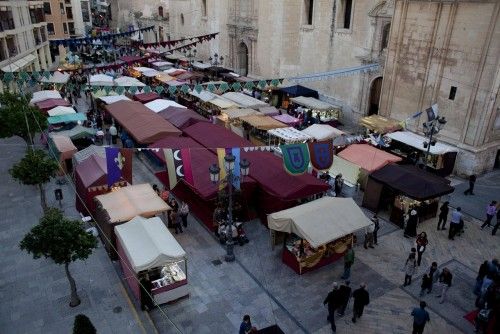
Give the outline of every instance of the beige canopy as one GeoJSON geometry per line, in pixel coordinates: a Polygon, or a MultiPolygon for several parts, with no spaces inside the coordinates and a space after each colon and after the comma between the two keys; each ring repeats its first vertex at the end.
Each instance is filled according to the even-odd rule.
{"type": "Polygon", "coordinates": [[[115,233],[135,273],[154,268],[176,261],[185,259],[186,253],[167,228],[161,219],[157,217],[149,218],[149,219],[138,216],[124,224],[115,227],[115,233]]]}
{"type": "Polygon", "coordinates": [[[227,119],[233,119],[255,114],[259,113],[255,110],[251,109],[250,109],[230,108],[232,109],[225,109],[221,114],[226,115],[227,119]]]}
{"type": "Polygon", "coordinates": [[[267,116],[258,114],[256,115],[251,115],[243,117],[240,118],[240,120],[247,123],[251,126],[257,129],[264,130],[268,130],[287,127],[287,125],[269,116],[267,116]]]}
{"type": "Polygon", "coordinates": [[[138,185],[133,185],[121,188],[108,194],[96,196],[95,199],[102,208],[107,214],[109,218],[108,223],[114,223],[128,221],[136,216],[151,217],[170,209],[170,207],[160,198],[149,184],[142,184],[138,185]]]}
{"type": "Polygon", "coordinates": [[[298,206],[268,215],[268,227],[273,230],[289,233],[293,233],[306,240],[315,248],[333,241],[371,225],[371,221],[364,214],[352,198],[342,198],[324,197],[317,200],[298,206]]]}

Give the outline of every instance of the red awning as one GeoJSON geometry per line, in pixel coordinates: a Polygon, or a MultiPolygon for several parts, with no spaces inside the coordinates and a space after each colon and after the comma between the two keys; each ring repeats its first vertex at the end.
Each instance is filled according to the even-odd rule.
{"type": "MultiPolygon", "coordinates": [[[[171,137],[166,137],[150,145],[149,144],[149,148],[157,148],[161,149],[166,148],[173,148],[177,149],[190,148],[198,148],[196,149],[204,148],[203,146],[192,139],[188,137],[177,137],[169,136],[171,137]]],[[[155,156],[163,163],[165,164],[165,159],[164,154],[162,150],[158,152],[154,151],[155,156]]]]}
{"type": "Polygon", "coordinates": [[[75,171],[75,177],[80,179],[82,183],[86,188],[94,186],[103,185],[107,184],[107,178],[106,180],[107,170],[107,166],[105,158],[103,158],[97,155],[93,155],[82,162],[76,166],[75,171]]]}
{"type": "Polygon", "coordinates": [[[63,99],[49,99],[42,101],[35,104],[41,111],[47,111],[58,106],[71,106],[71,105],[67,100],[63,99]]]}
{"type": "Polygon", "coordinates": [[[194,111],[190,109],[183,108],[177,107],[169,107],[164,110],[159,112],[158,115],[159,115],[171,123],[178,128],[182,130],[198,122],[202,122],[211,123],[208,119],[202,116],[194,111]]]}
{"type": "Polygon", "coordinates": [[[215,152],[217,148],[244,147],[255,146],[255,145],[225,128],[219,125],[215,125],[211,123],[199,122],[183,130],[184,133],[199,143],[215,152]]]}
{"type": "Polygon", "coordinates": [[[143,59],[143,57],[139,56],[124,56],[120,57],[120,60],[126,63],[131,63],[143,59]]]}
{"type": "Polygon", "coordinates": [[[134,95],[133,99],[140,102],[144,104],[155,100],[160,98],[160,97],[157,93],[153,92],[149,92],[151,93],[142,93],[134,95]]]}

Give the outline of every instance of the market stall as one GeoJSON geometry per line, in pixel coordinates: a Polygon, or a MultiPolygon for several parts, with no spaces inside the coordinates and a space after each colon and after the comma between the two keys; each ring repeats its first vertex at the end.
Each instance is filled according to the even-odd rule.
{"type": "Polygon", "coordinates": [[[42,77],[40,81],[41,83],[56,84],[65,84],[69,81],[70,75],[69,73],[64,73],[57,71],[47,77],[42,77]]]}
{"type": "Polygon", "coordinates": [[[367,180],[369,174],[383,167],[387,164],[401,162],[401,158],[367,144],[352,144],[347,147],[338,153],[334,160],[334,164],[331,170],[333,171],[332,176],[338,175],[340,172],[345,178],[353,174],[357,175],[357,179],[352,180],[348,178],[348,181],[355,185],[359,183],[361,189],[365,189],[367,180]],[[335,160],[339,158],[339,157],[352,164],[343,164],[348,168],[338,168],[342,166],[342,164],[335,164],[335,160]]]}
{"type": "Polygon", "coordinates": [[[339,124],[341,117],[341,107],[333,105],[315,98],[311,97],[298,96],[290,99],[290,101],[297,105],[301,106],[306,109],[305,112],[310,110],[314,119],[320,119],[321,123],[326,123],[334,126],[339,124]]]}
{"type": "Polygon", "coordinates": [[[175,77],[176,76],[186,72],[186,70],[178,68],[172,68],[168,69],[163,71],[163,72],[175,77]]]}
{"type": "Polygon", "coordinates": [[[140,184],[114,189],[107,194],[99,195],[94,198],[95,202],[95,216],[96,222],[99,226],[99,232],[106,248],[112,258],[116,258],[116,254],[113,250],[116,246],[116,237],[114,231],[114,227],[129,221],[137,216],[148,218],[160,215],[166,211],[171,209],[157,194],[149,184],[140,184]]]}
{"type": "Polygon", "coordinates": [[[207,101],[207,115],[201,115],[207,117],[210,115],[212,116],[216,116],[220,115],[223,110],[228,109],[232,109],[240,107],[239,105],[222,97],[217,96],[213,99],[207,101]]]}
{"type": "Polygon", "coordinates": [[[179,102],[189,107],[201,115],[207,117],[211,115],[211,105],[208,104],[209,101],[215,99],[217,95],[206,90],[203,90],[198,93],[195,89],[186,94],[179,94],[179,102]]]}
{"type": "Polygon", "coordinates": [[[300,131],[310,136],[314,139],[318,141],[322,141],[332,139],[341,135],[345,134],[344,132],[327,124],[314,124],[300,131]]]}
{"type": "Polygon", "coordinates": [[[104,158],[106,157],[105,151],[105,147],[103,146],[92,145],[88,146],[88,147],[77,152],[73,155],[73,165],[75,166],[81,163],[88,158],[89,158],[94,155],[104,158]]]}
{"type": "Polygon", "coordinates": [[[363,206],[373,211],[377,212],[387,210],[389,211],[390,221],[403,227],[403,215],[408,212],[410,206],[415,208],[421,220],[425,220],[436,216],[438,209],[439,201],[439,197],[453,192],[454,188],[448,184],[451,183],[444,178],[435,175],[411,165],[403,165],[389,164],[370,174],[367,183],[363,199],[363,206]]]}
{"type": "Polygon", "coordinates": [[[268,138],[268,131],[272,129],[286,128],[288,126],[271,117],[259,114],[255,114],[242,117],[239,119],[242,123],[245,130],[246,139],[250,140],[253,144],[259,146],[266,145],[268,138]]]}
{"type": "Polygon", "coordinates": [[[276,90],[273,90],[273,101],[272,105],[279,106],[285,109],[288,109],[290,102],[290,98],[301,96],[306,97],[319,98],[319,95],[317,91],[300,85],[292,85],[285,87],[281,87],[276,90]]]}
{"type": "Polygon", "coordinates": [[[74,108],[67,106],[57,106],[47,111],[48,116],[56,116],[70,114],[76,113],[76,111],[74,108]]]}
{"type": "Polygon", "coordinates": [[[59,106],[69,107],[72,105],[67,100],[60,98],[53,98],[49,99],[46,99],[46,100],[35,103],[35,106],[39,108],[41,112],[46,112],[49,110],[59,106]]]}
{"type": "Polygon", "coordinates": [[[210,121],[192,110],[184,107],[181,108],[177,107],[169,107],[157,113],[162,117],[171,123],[180,130],[182,130],[198,122],[203,122],[210,123],[210,121]]]}
{"type": "Polygon", "coordinates": [[[129,101],[119,101],[107,106],[106,107],[107,112],[120,124],[138,145],[147,145],[167,136],[179,136],[183,133],[160,116],[156,114],[139,102],[129,101]]]}
{"type": "Polygon", "coordinates": [[[175,80],[175,77],[169,75],[169,74],[163,72],[159,72],[155,77],[153,82],[157,85],[161,85],[165,84],[170,81],[175,80]]]}
{"type": "Polygon", "coordinates": [[[81,113],[71,113],[73,114],[68,114],[53,116],[47,118],[47,122],[52,125],[64,123],[82,122],[86,120],[87,120],[87,118],[85,114],[81,113]]]}
{"type": "Polygon", "coordinates": [[[70,138],[75,146],[80,150],[85,148],[92,144],[94,140],[92,140],[96,133],[96,129],[86,127],[79,125],[77,125],[72,128],[68,130],[50,132],[49,135],[50,137],[55,136],[64,136],[70,138]]]}
{"type": "Polygon", "coordinates": [[[188,109],[184,106],[179,104],[174,101],[165,99],[156,99],[152,101],[145,104],[145,107],[156,113],[158,113],[170,107],[180,108],[183,109],[188,109]]]}
{"type": "Polygon", "coordinates": [[[269,138],[268,141],[268,145],[278,146],[284,144],[290,144],[295,143],[306,142],[312,140],[312,137],[302,131],[296,129],[292,127],[286,127],[280,128],[272,129],[268,131],[269,138]]]}
{"type": "Polygon", "coordinates": [[[124,95],[115,95],[113,96],[103,96],[98,98],[98,100],[103,102],[106,106],[107,105],[120,101],[131,101],[131,99],[124,95]]]}
{"type": "Polygon", "coordinates": [[[366,129],[367,133],[371,133],[384,134],[401,130],[402,127],[399,121],[378,115],[371,115],[363,117],[359,120],[359,124],[366,129]]]}
{"type": "Polygon", "coordinates": [[[114,81],[113,77],[108,75],[102,74],[96,74],[90,76],[90,85],[93,86],[112,86],[114,85],[114,81]]]}
{"type": "Polygon", "coordinates": [[[30,104],[34,105],[47,100],[52,99],[62,99],[62,97],[58,91],[54,90],[41,90],[43,91],[38,91],[34,92],[30,101],[30,104]]]}
{"type": "Polygon", "coordinates": [[[155,70],[159,71],[163,71],[171,68],[175,65],[171,62],[165,61],[154,61],[156,62],[152,62],[151,64],[155,70]]]}
{"type": "Polygon", "coordinates": [[[143,83],[135,78],[127,76],[122,76],[114,80],[114,82],[116,86],[127,87],[143,87],[146,85],[143,83]]]}
{"type": "Polygon", "coordinates": [[[267,116],[276,116],[280,114],[279,110],[276,107],[272,106],[265,106],[267,107],[262,107],[258,108],[258,111],[263,114],[267,116]]]}
{"type": "Polygon", "coordinates": [[[311,271],[333,262],[342,257],[349,244],[353,244],[355,232],[369,226],[371,222],[357,205],[352,198],[335,198],[327,196],[292,208],[270,214],[268,218],[268,226],[270,230],[288,234],[285,238],[282,256],[282,261],[293,269],[296,273],[301,274],[311,271]]]}
{"type": "Polygon", "coordinates": [[[147,93],[138,93],[134,95],[133,96],[133,100],[140,102],[144,104],[151,102],[155,100],[160,99],[160,96],[155,92],[151,92],[147,93]]]}
{"type": "Polygon", "coordinates": [[[59,136],[56,135],[49,138],[48,143],[50,155],[54,157],[58,162],[60,166],[58,173],[61,175],[72,172],[72,159],[73,155],[77,152],[77,148],[74,145],[70,138],[63,136],[59,135],[59,136]]]}
{"type": "Polygon", "coordinates": [[[285,124],[289,127],[297,127],[301,124],[302,120],[299,119],[287,114],[283,114],[281,115],[271,116],[275,119],[280,122],[285,124]]]}
{"type": "Polygon", "coordinates": [[[222,97],[242,107],[243,108],[256,109],[269,106],[267,103],[247,95],[239,92],[229,92],[222,94],[222,97]]]}
{"type": "MultiPolygon", "coordinates": [[[[84,160],[76,164],[75,163],[74,172],[75,188],[77,195],[75,199],[75,205],[77,210],[85,215],[94,214],[95,210],[95,204],[94,197],[108,193],[110,190],[107,183],[107,165],[105,157],[97,154],[88,157],[84,160]]],[[[114,186],[121,187],[127,186],[127,183],[132,183],[132,174],[130,168],[114,186]]]]}
{"type": "MultiPolygon", "coordinates": [[[[427,148],[424,148],[423,143],[428,141],[428,139],[420,135],[407,131],[400,131],[386,134],[386,137],[391,139],[389,151],[403,158],[406,162],[415,164],[415,161],[423,160],[427,148]]],[[[434,173],[441,176],[449,176],[453,171],[458,151],[455,147],[437,141],[433,147],[431,144],[426,166],[434,173]]]]}
{"type": "Polygon", "coordinates": [[[186,253],[181,246],[159,218],[150,218],[136,217],[130,221],[114,228],[117,238],[117,249],[120,256],[120,264],[126,281],[135,297],[140,301],[142,292],[139,284],[146,275],[151,283],[151,291],[155,304],[160,305],[189,295],[187,273],[187,258],[186,253]]]}
{"type": "Polygon", "coordinates": [[[247,137],[244,135],[244,131],[242,123],[240,120],[240,118],[245,116],[257,114],[258,112],[253,109],[233,108],[229,108],[231,109],[226,109],[222,110],[220,115],[215,117],[215,124],[223,125],[224,127],[229,128],[234,132],[242,137],[247,137]]]}

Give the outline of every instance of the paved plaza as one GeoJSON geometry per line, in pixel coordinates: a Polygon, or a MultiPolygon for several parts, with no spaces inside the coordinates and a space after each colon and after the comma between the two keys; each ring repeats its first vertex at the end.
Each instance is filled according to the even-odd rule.
{"type": "MultiPolygon", "coordinates": [[[[118,264],[110,261],[101,245],[87,261],[74,263],[70,267],[76,280],[82,301],[81,305],[73,309],[68,307],[69,289],[63,268],[43,259],[33,260],[30,255],[20,251],[18,244],[25,233],[36,223],[41,214],[38,192],[34,188],[21,186],[11,179],[6,170],[22,157],[26,145],[19,139],[0,140],[2,154],[0,160],[1,203],[0,246],[2,252],[0,282],[0,333],[70,333],[75,314],[84,313],[92,320],[99,333],[179,333],[236,333],[243,314],[250,314],[254,325],[261,328],[277,323],[285,333],[330,333],[330,327],[326,320],[327,310],[321,303],[335,281],[340,282],[343,266],[342,260],[300,277],[281,261],[281,246],[271,247],[269,231],[258,221],[249,222],[245,227],[251,242],[241,247],[235,246],[236,262],[229,264],[223,261],[225,250],[205,227],[190,215],[188,227],[184,233],[175,236],[187,253],[190,296],[147,313],[140,310],[136,301],[128,295],[118,264]]],[[[402,288],[404,277],[402,268],[414,240],[404,238],[401,229],[383,220],[378,247],[366,250],[361,246],[362,236],[358,235],[358,242],[351,280],[353,288],[366,281],[371,297],[371,302],[362,318],[354,325],[351,321],[351,304],[343,318],[337,318],[337,333],[408,333],[411,329],[411,309],[419,303],[420,278],[432,261],[437,261],[440,267],[448,267],[454,275],[454,283],[444,304],[440,304],[434,294],[422,297],[428,302],[431,321],[426,328],[427,333],[471,333],[474,327],[462,317],[474,309],[474,299],[471,292],[477,269],[482,261],[498,256],[498,235],[494,237],[487,231],[479,230],[480,221],[470,217],[467,222],[465,235],[449,242],[446,232],[436,230],[435,219],[424,222],[419,228],[429,234],[429,244],[412,285],[402,288]]],[[[63,189],[63,209],[68,216],[78,218],[74,205],[74,195],[71,184],[57,185],[54,180],[48,187],[47,194],[51,205],[58,206],[54,199],[53,190],[57,186],[63,189]]],[[[478,180],[475,201],[481,201],[484,183],[484,199],[499,191],[498,173],[494,173],[478,180]]],[[[142,158],[134,160],[134,183],[158,183],[142,158]]],[[[473,211],[480,203],[465,200],[461,205],[469,216],[475,216],[473,211]]],[[[362,194],[358,193],[352,193],[359,204],[362,194]]],[[[452,203],[463,200],[454,193],[452,203]]],[[[458,191],[464,186],[456,182],[458,191]]]]}

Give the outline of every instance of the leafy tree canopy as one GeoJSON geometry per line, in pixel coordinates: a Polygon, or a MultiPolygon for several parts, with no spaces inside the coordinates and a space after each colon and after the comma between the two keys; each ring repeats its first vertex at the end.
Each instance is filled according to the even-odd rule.
{"type": "Polygon", "coordinates": [[[41,219],[39,224],[33,227],[31,231],[24,237],[20,244],[20,248],[32,254],[35,259],[42,257],[50,258],[57,264],[66,264],[78,260],[84,260],[89,257],[93,249],[97,247],[97,239],[91,234],[87,233],[83,227],[81,222],[65,218],[60,210],[55,208],[50,208],[41,219]]]}
{"type": "Polygon", "coordinates": [[[34,185],[43,184],[49,182],[51,178],[55,176],[59,166],[55,160],[51,158],[42,150],[37,149],[33,150],[29,149],[21,161],[12,167],[9,171],[12,177],[26,185],[34,185]]]}
{"type": "Polygon", "coordinates": [[[46,118],[39,109],[33,106],[29,105],[30,96],[22,96],[8,91],[0,94],[0,138],[8,138],[14,136],[19,136],[24,139],[27,143],[34,137],[35,133],[39,132],[47,128],[47,122],[46,118]],[[26,117],[27,117],[29,128],[29,133],[26,124],[26,117]]]}

